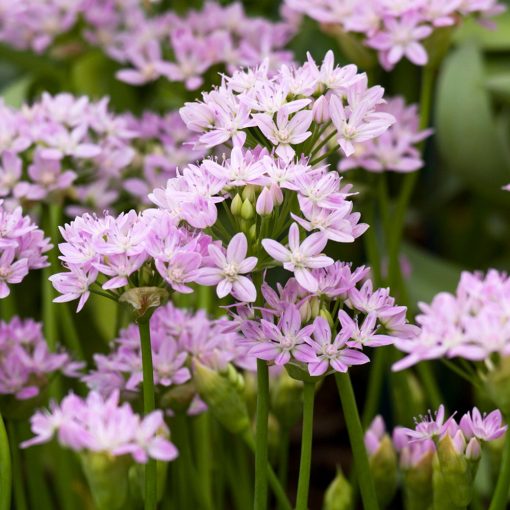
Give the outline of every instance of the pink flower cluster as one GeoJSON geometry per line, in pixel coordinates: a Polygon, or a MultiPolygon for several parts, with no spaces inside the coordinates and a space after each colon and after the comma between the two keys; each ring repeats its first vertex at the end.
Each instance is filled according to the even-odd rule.
{"type": "Polygon", "coordinates": [[[4,203],[0,199],[0,299],[7,297],[10,293],[9,284],[16,284],[21,282],[30,270],[42,268],[48,266],[47,257],[43,254],[50,250],[52,246],[44,234],[28,216],[24,216],[20,206],[11,211],[6,208],[4,203]]]}
{"type": "Polygon", "coordinates": [[[42,334],[42,325],[32,320],[15,317],[8,322],[0,321],[0,395],[13,395],[18,399],[23,400],[35,397],[46,387],[54,372],[61,371],[66,375],[72,377],[78,377],[78,370],[83,367],[81,363],[72,361],[66,352],[52,353],[48,351],[47,343],[42,334]]]}
{"type": "MultiPolygon", "coordinates": [[[[245,355],[245,351],[240,344],[240,335],[233,330],[232,322],[224,318],[212,320],[208,318],[203,310],[193,313],[177,308],[170,303],[156,311],[151,319],[151,338],[154,379],[158,397],[163,398],[167,390],[188,382],[192,378],[193,360],[197,360],[201,363],[213,369],[224,370],[230,361],[243,368],[253,368],[245,355]]],[[[115,340],[110,354],[94,354],[96,369],[82,378],[92,391],[96,391],[105,396],[109,395],[116,389],[127,395],[133,392],[138,392],[143,379],[141,349],[138,329],[134,324],[120,332],[119,338],[115,340]]],[[[188,413],[194,414],[204,410],[205,405],[196,394],[190,400],[188,413]]]]}
{"type": "Polygon", "coordinates": [[[175,219],[167,211],[148,209],[141,213],[132,210],[115,217],[106,213],[102,218],[86,214],[77,218],[60,229],[64,242],[59,245],[62,260],[68,271],[50,276],[55,289],[62,294],[54,300],[58,303],[79,299],[78,310],[80,311],[89,297],[91,290],[105,292],[113,299],[118,299],[126,289],[137,287],[157,286],[166,281],[175,292],[186,293],[193,292],[189,284],[195,281],[200,267],[207,264],[209,255],[207,249],[211,241],[209,236],[177,227],[175,219]]]}
{"type": "Polygon", "coordinates": [[[378,110],[392,114],[397,121],[388,130],[375,139],[355,145],[355,154],[341,160],[338,167],[340,171],[344,171],[357,168],[361,168],[368,171],[378,173],[386,171],[391,171],[403,173],[412,172],[422,168],[423,164],[421,154],[416,145],[432,134],[430,129],[420,131],[417,105],[406,106],[403,98],[396,97],[388,100],[386,104],[379,105],[378,110]]]}
{"type": "Polygon", "coordinates": [[[264,282],[262,289],[265,302],[261,308],[251,308],[247,305],[238,306],[234,315],[244,336],[249,355],[273,362],[278,365],[296,364],[304,368],[313,376],[320,376],[330,371],[346,372],[350,366],[366,363],[370,360],[363,351],[366,347],[376,347],[391,344],[398,338],[408,338],[416,335],[416,328],[406,322],[406,308],[395,304],[394,300],[389,294],[389,289],[373,289],[371,280],[366,280],[369,269],[362,267],[352,271],[348,264],[338,262],[324,269],[312,269],[311,274],[317,283],[316,292],[310,292],[292,277],[283,287],[279,283],[276,291],[264,282]]]}
{"type": "Polygon", "coordinates": [[[30,106],[25,104],[19,111],[0,104],[0,196],[11,202],[27,205],[64,198],[75,203],[66,209],[70,216],[92,210],[100,212],[127,199],[135,202],[146,201],[148,192],[175,175],[176,168],[204,156],[204,151],[195,151],[187,147],[183,149],[183,143],[192,141],[193,137],[175,112],[162,117],[148,112],[139,119],[128,115],[115,114],[108,108],[108,98],[93,103],[86,97],[76,97],[64,92],[55,96],[44,93],[41,99],[30,106]]]}
{"type": "Polygon", "coordinates": [[[463,272],[455,294],[444,292],[437,294],[430,304],[419,303],[422,313],[415,318],[421,329],[419,335],[412,339],[402,339],[395,342],[396,347],[408,355],[393,366],[393,370],[401,370],[421,361],[429,359],[461,357],[473,361],[483,361],[493,353],[498,353],[503,356],[510,355],[510,321],[508,315],[508,310],[510,303],[510,278],[506,274],[491,269],[487,274],[463,272]]]}
{"type": "Polygon", "coordinates": [[[85,400],[71,393],[63,399],[60,405],[53,403],[49,411],[39,411],[31,417],[31,427],[35,437],[22,443],[22,447],[27,447],[48,442],[56,435],[59,443],[63,446],[79,452],[84,451],[106,453],[113,456],[131,455],[136,462],[145,463],[151,458],[166,461],[174,460],[178,456],[177,448],[168,440],[169,432],[160,409],[142,418],[134,412],[128,403],[119,404],[119,392],[114,392],[106,399],[96,392],[90,392],[85,400]]]}
{"type": "Polygon", "coordinates": [[[272,68],[276,68],[282,63],[291,61],[291,54],[283,49],[295,31],[294,27],[289,21],[271,22],[262,18],[251,18],[246,15],[240,2],[224,7],[214,2],[207,2],[202,10],[189,12],[182,17],[172,12],[165,12],[149,14],[140,0],[72,0],[64,2],[60,0],[40,0],[34,3],[28,0],[16,0],[16,7],[3,0],[0,4],[0,40],[18,48],[31,49],[39,53],[47,51],[59,35],[72,32],[75,27],[79,28],[79,37],[74,43],[86,42],[102,48],[108,56],[127,67],[117,73],[119,79],[134,85],[140,85],[164,77],[172,81],[183,82],[189,90],[199,88],[203,81],[203,76],[211,67],[219,65],[226,67],[228,73],[240,66],[254,66],[265,58],[270,59],[272,68]],[[174,55],[170,60],[168,54],[174,55]]]}
{"type": "Polygon", "coordinates": [[[247,145],[253,147],[260,145],[277,154],[286,164],[296,156],[314,154],[314,148],[334,136],[345,155],[350,156],[354,151],[354,143],[370,140],[385,132],[395,120],[391,114],[377,110],[377,106],[383,103],[383,88],[379,86],[369,87],[366,74],[358,73],[355,65],[335,66],[333,52],[329,50],[319,68],[309,54],[307,63],[299,67],[281,66],[278,72],[271,78],[267,61],[256,69],[236,72],[230,77],[225,77],[220,87],[204,94],[201,102],[186,103],[180,111],[183,119],[189,129],[201,134],[196,146],[210,148],[230,142],[237,146],[247,145]]]}
{"type": "Polygon", "coordinates": [[[487,24],[488,18],[498,15],[505,10],[504,5],[496,0],[414,0],[402,2],[396,2],[392,0],[369,0],[361,2],[354,0],[286,0],[287,6],[341,32],[358,34],[364,45],[377,51],[380,63],[386,70],[390,70],[404,57],[416,65],[422,66],[428,63],[428,55],[424,42],[432,35],[435,30],[456,25],[466,16],[473,15],[487,24]]]}
{"type": "MultiPolygon", "coordinates": [[[[417,466],[426,456],[435,453],[437,446],[437,442],[446,436],[450,436],[457,454],[462,455],[471,460],[478,460],[481,455],[481,446],[504,435],[508,427],[503,424],[502,416],[500,410],[495,410],[487,415],[480,412],[475,406],[471,412],[464,413],[458,424],[453,415],[445,420],[445,407],[441,405],[435,415],[422,416],[416,421],[415,428],[396,427],[393,432],[393,441],[395,448],[399,454],[401,469],[407,470],[417,466]]],[[[384,421],[379,415],[374,420],[365,434],[365,445],[370,456],[375,454],[380,447],[380,443],[386,432],[384,421]]]]}

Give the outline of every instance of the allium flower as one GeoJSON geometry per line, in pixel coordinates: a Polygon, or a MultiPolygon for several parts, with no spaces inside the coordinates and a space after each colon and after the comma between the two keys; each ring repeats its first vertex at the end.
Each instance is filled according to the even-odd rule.
{"type": "Polygon", "coordinates": [[[373,0],[362,2],[350,0],[286,0],[286,5],[297,12],[306,14],[320,23],[329,31],[342,37],[349,37],[351,33],[360,38],[364,45],[378,50],[379,60],[385,69],[391,70],[404,56],[417,65],[425,65],[428,60],[428,55],[421,41],[428,38],[432,34],[434,29],[460,24],[465,16],[473,15],[486,25],[489,18],[497,15],[505,10],[505,6],[496,0],[481,1],[473,0],[464,1],[458,0],[407,0],[403,2],[396,2],[392,0],[373,0]]]}
{"type": "Polygon", "coordinates": [[[396,118],[396,122],[376,139],[355,145],[353,155],[340,161],[338,170],[343,171],[355,168],[362,168],[371,172],[395,171],[405,173],[415,171],[421,168],[423,164],[420,153],[415,145],[431,135],[431,130],[419,131],[419,121],[416,105],[406,106],[402,97],[388,99],[388,103],[377,106],[378,111],[390,113],[396,118]]]}
{"type": "Polygon", "coordinates": [[[12,211],[6,209],[4,203],[0,200],[0,299],[10,295],[9,284],[16,284],[21,282],[30,270],[42,268],[48,266],[47,258],[44,254],[52,247],[48,238],[44,238],[44,233],[32,221],[28,216],[23,216],[21,208],[17,208],[12,211]]]}
{"type": "Polygon", "coordinates": [[[313,341],[311,338],[306,340],[307,344],[312,348],[318,361],[314,361],[310,358],[306,360],[308,363],[308,368],[310,375],[315,376],[323,375],[330,367],[337,372],[346,372],[350,366],[367,363],[371,360],[367,356],[358,350],[347,348],[348,341],[351,337],[353,332],[352,328],[348,327],[342,327],[341,331],[336,335],[335,339],[331,343],[331,329],[327,321],[322,317],[317,317],[314,322],[313,341]]]}
{"type": "Polygon", "coordinates": [[[396,347],[408,355],[394,365],[394,370],[400,370],[426,359],[435,359],[445,356],[449,358],[459,357],[476,362],[487,359],[491,353],[498,353],[503,356],[510,356],[510,322],[507,317],[510,306],[510,280],[506,274],[491,269],[487,274],[463,272],[455,294],[443,292],[436,295],[430,304],[420,303],[421,313],[415,318],[422,331],[414,339],[400,340],[395,343],[396,347]]]}
{"type": "Polygon", "coordinates": [[[448,429],[453,420],[453,416],[449,418],[445,421],[445,409],[443,405],[440,405],[434,417],[430,411],[428,416],[421,416],[416,421],[415,429],[404,428],[405,433],[413,440],[421,440],[440,438],[448,429]]]}
{"type": "Polygon", "coordinates": [[[296,279],[302,287],[311,292],[317,291],[318,287],[317,281],[313,276],[310,269],[326,267],[334,263],[333,259],[322,254],[321,253],[327,243],[327,237],[321,233],[312,234],[301,243],[299,237],[299,228],[297,223],[293,223],[289,229],[288,240],[288,248],[284,246],[280,243],[271,239],[266,239],[262,240],[262,244],[267,253],[275,260],[283,263],[283,267],[289,271],[294,272],[296,279]]]}
{"type": "Polygon", "coordinates": [[[42,324],[28,319],[24,320],[15,317],[8,322],[0,321],[0,395],[13,395],[18,399],[23,400],[35,397],[48,385],[50,379],[56,372],[60,371],[69,376],[78,376],[77,370],[83,365],[72,361],[68,354],[63,352],[52,353],[48,351],[47,343],[42,334],[42,324]]]}
{"type": "MultiPolygon", "coordinates": [[[[212,369],[223,370],[231,362],[243,368],[253,368],[246,355],[247,348],[241,346],[240,337],[231,321],[225,318],[209,319],[203,311],[192,313],[167,304],[155,311],[150,321],[152,354],[157,397],[165,398],[165,392],[188,382],[191,378],[195,360],[212,369]]],[[[94,354],[95,369],[83,377],[83,381],[93,390],[106,397],[116,390],[133,398],[133,393],[139,392],[143,378],[142,367],[142,357],[138,327],[134,324],[121,331],[119,337],[114,341],[110,354],[94,354]]],[[[206,405],[193,392],[189,398],[189,414],[195,414],[204,410],[206,405]]]]}
{"type": "Polygon", "coordinates": [[[487,415],[486,414],[482,415],[479,410],[475,407],[471,413],[467,413],[460,419],[460,427],[468,440],[474,437],[479,440],[485,442],[494,440],[502,436],[506,431],[508,427],[507,425],[502,426],[503,420],[500,410],[495,410],[487,415]]]}
{"type": "Polygon", "coordinates": [[[196,279],[197,283],[208,286],[217,285],[217,293],[218,297],[222,298],[231,293],[237,300],[245,302],[253,302],[256,298],[256,290],[252,281],[247,277],[243,275],[252,271],[257,263],[257,257],[246,257],[248,248],[246,236],[242,233],[238,233],[233,237],[228,246],[225,254],[215,244],[210,244],[208,248],[210,257],[217,267],[204,267],[200,269],[196,279]]]}
{"type": "Polygon", "coordinates": [[[131,455],[136,462],[145,463],[151,458],[166,461],[174,460],[179,452],[168,440],[169,433],[161,411],[155,411],[142,418],[135,414],[128,403],[119,404],[119,392],[113,392],[109,398],[104,399],[97,393],[91,391],[85,400],[72,394],[65,397],[60,405],[53,403],[49,411],[39,411],[31,419],[32,430],[37,436],[21,444],[23,448],[48,442],[56,435],[61,445],[76,451],[104,452],[114,456],[131,455]]]}
{"type": "Polygon", "coordinates": [[[195,280],[211,239],[207,236],[177,227],[175,221],[167,211],[149,210],[139,213],[133,211],[114,217],[108,214],[101,218],[85,214],[60,229],[65,242],[58,245],[62,254],[60,258],[65,264],[67,271],[53,275],[50,279],[57,290],[63,294],[54,300],[60,302],[79,299],[78,310],[79,312],[90,295],[91,287],[96,286],[96,290],[100,288],[108,292],[112,299],[119,299],[124,291],[135,286],[132,282],[132,277],[145,266],[146,271],[138,277],[136,287],[153,286],[166,280],[175,291],[187,293],[191,291],[187,284],[195,280]]]}

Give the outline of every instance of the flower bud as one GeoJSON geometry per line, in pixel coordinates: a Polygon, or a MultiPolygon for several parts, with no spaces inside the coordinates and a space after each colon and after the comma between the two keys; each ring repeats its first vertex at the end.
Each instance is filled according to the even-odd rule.
{"type": "Polygon", "coordinates": [[[256,187],[253,185],[246,185],[243,190],[242,193],[242,197],[243,201],[247,200],[253,203],[255,202],[256,192],[256,187]]]}
{"type": "Polygon", "coordinates": [[[336,477],[331,483],[325,493],[323,510],[348,510],[352,508],[353,500],[353,492],[350,484],[343,474],[340,468],[338,468],[336,477]]]}
{"type": "Polygon", "coordinates": [[[316,123],[321,124],[330,120],[329,109],[329,102],[323,94],[314,102],[312,109],[313,118],[316,123]]]}
{"type": "Polygon", "coordinates": [[[302,401],[303,383],[289,376],[286,370],[282,370],[277,379],[273,381],[270,387],[271,409],[283,429],[289,430],[298,420],[301,415],[301,405],[298,404],[302,401]]]}
{"type": "Polygon", "coordinates": [[[240,216],[241,214],[241,210],[243,202],[242,197],[238,194],[236,194],[233,200],[232,200],[230,208],[233,215],[236,216],[240,216]]]}
{"type": "Polygon", "coordinates": [[[370,469],[373,477],[380,508],[386,508],[394,497],[397,489],[397,455],[392,442],[388,435],[384,435],[380,442],[379,447],[370,458],[370,469]]]}
{"type": "Polygon", "coordinates": [[[429,451],[415,464],[404,471],[404,492],[405,508],[408,510],[429,510],[432,503],[432,476],[433,470],[432,465],[435,452],[429,451]]]}
{"type": "Polygon", "coordinates": [[[462,444],[457,435],[453,438],[447,434],[437,443],[437,460],[434,464],[434,474],[433,478],[434,490],[434,505],[435,510],[449,510],[456,505],[465,508],[470,504],[472,497],[472,493],[473,477],[472,472],[464,455],[462,444]],[[441,502],[435,503],[437,498],[441,498],[441,502]]]}
{"type": "Polygon", "coordinates": [[[283,202],[284,198],[283,193],[280,187],[276,184],[272,184],[270,188],[270,191],[272,195],[274,204],[279,207],[283,202]]]}
{"type": "Polygon", "coordinates": [[[334,326],[334,322],[330,313],[328,310],[323,308],[324,309],[320,309],[319,315],[325,319],[327,319],[326,320],[331,328],[335,327],[334,326]]]}
{"type": "Polygon", "coordinates": [[[299,308],[300,316],[303,323],[309,322],[312,318],[312,312],[311,301],[307,300],[303,302],[299,308]]]}
{"type": "Polygon", "coordinates": [[[240,433],[244,432],[249,428],[250,424],[246,403],[242,396],[244,385],[242,382],[242,376],[230,365],[226,372],[220,373],[206,366],[195,360],[193,365],[194,369],[193,380],[198,391],[203,400],[207,403],[212,413],[220,423],[232,433],[240,433]]]}
{"type": "Polygon", "coordinates": [[[260,216],[269,215],[272,213],[274,206],[274,202],[272,194],[268,188],[265,186],[257,199],[256,206],[256,211],[260,216]]]}
{"type": "Polygon", "coordinates": [[[249,220],[255,217],[255,210],[251,201],[247,199],[245,199],[242,205],[241,210],[241,217],[245,220],[249,220]]]}
{"type": "Polygon", "coordinates": [[[122,456],[112,456],[104,453],[85,451],[79,455],[83,469],[91,491],[92,496],[98,509],[99,510],[119,510],[125,508],[129,491],[128,476],[129,469],[133,462],[130,456],[126,455],[122,456]]]}
{"type": "Polygon", "coordinates": [[[469,442],[466,447],[465,454],[466,458],[470,461],[477,461],[480,459],[481,455],[481,447],[480,442],[476,439],[478,438],[473,437],[469,442]]]}
{"type": "Polygon", "coordinates": [[[256,224],[254,224],[249,228],[247,236],[248,238],[249,239],[253,241],[256,240],[257,236],[257,231],[256,224]]]}

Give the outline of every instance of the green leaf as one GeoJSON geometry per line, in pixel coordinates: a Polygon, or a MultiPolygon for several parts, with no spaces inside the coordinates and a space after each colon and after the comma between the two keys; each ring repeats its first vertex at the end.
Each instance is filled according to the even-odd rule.
{"type": "Polygon", "coordinates": [[[456,33],[454,37],[455,41],[462,44],[468,41],[476,41],[482,49],[490,51],[510,51],[510,12],[506,12],[494,19],[496,26],[496,30],[490,30],[476,22],[473,18],[467,19],[456,33]]]}
{"type": "Polygon", "coordinates": [[[500,187],[510,182],[510,160],[499,132],[496,117],[492,111],[491,96],[486,87],[486,75],[484,63],[480,49],[470,41],[457,49],[445,60],[438,81],[436,109],[437,142],[442,158],[449,170],[454,172],[475,191],[490,195],[491,199],[502,201],[500,187]]]}
{"type": "Polygon", "coordinates": [[[418,247],[409,244],[405,244],[402,249],[402,253],[408,258],[411,268],[411,273],[407,283],[409,291],[411,303],[416,303],[420,301],[430,302],[436,294],[443,291],[454,292],[460,278],[461,268],[432,254],[418,247]]]}
{"type": "Polygon", "coordinates": [[[29,90],[32,80],[30,76],[24,76],[9,84],[3,89],[0,93],[5,103],[6,104],[12,107],[19,108],[24,103],[27,98],[29,90]]]}

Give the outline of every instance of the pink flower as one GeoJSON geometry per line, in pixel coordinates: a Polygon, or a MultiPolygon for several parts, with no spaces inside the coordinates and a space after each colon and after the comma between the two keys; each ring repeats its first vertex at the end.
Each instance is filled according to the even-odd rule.
{"type": "Polygon", "coordinates": [[[405,434],[413,440],[418,440],[422,441],[428,439],[432,439],[440,437],[447,431],[449,427],[454,421],[452,416],[445,421],[445,410],[444,405],[440,405],[434,418],[430,412],[428,416],[420,416],[420,421],[417,421],[415,429],[404,428],[405,434]]]}
{"type": "Polygon", "coordinates": [[[15,261],[16,252],[14,248],[5,248],[0,255],[0,299],[7,297],[10,293],[8,283],[13,284],[20,283],[29,272],[28,262],[27,259],[22,259],[15,261]]]}
{"type": "Polygon", "coordinates": [[[218,297],[222,298],[231,293],[236,299],[246,302],[253,302],[256,298],[256,290],[254,285],[250,279],[243,275],[252,271],[255,267],[257,263],[257,257],[250,257],[246,258],[247,252],[247,240],[244,233],[238,233],[232,239],[227,248],[226,254],[218,247],[212,244],[208,246],[209,254],[216,267],[204,267],[199,270],[196,281],[200,284],[208,286],[217,285],[217,293],[218,297]]]}
{"type": "Polygon", "coordinates": [[[307,344],[311,346],[318,361],[308,361],[308,368],[310,375],[315,376],[323,375],[327,371],[330,366],[337,372],[347,372],[349,366],[363,364],[369,362],[369,358],[359,350],[347,348],[347,342],[351,338],[353,331],[352,326],[343,327],[335,338],[331,343],[331,329],[327,321],[322,317],[317,317],[314,322],[313,341],[311,338],[306,340],[307,344]]]}
{"type": "Polygon", "coordinates": [[[487,415],[482,415],[478,409],[474,407],[471,413],[467,413],[460,419],[460,426],[465,435],[468,440],[474,437],[482,441],[492,441],[502,436],[507,430],[507,425],[503,425],[502,413],[498,410],[493,411],[487,415]]]}
{"type": "Polygon", "coordinates": [[[294,157],[296,151],[290,146],[299,144],[305,141],[312,133],[308,130],[312,122],[313,118],[312,112],[308,110],[296,112],[290,120],[289,117],[290,113],[284,105],[276,114],[276,123],[270,115],[261,113],[253,115],[253,119],[264,135],[277,147],[275,152],[284,160],[288,161],[294,157]]]}
{"type": "Polygon", "coordinates": [[[262,240],[262,244],[266,252],[275,260],[283,263],[283,267],[289,271],[293,271],[298,283],[311,292],[317,291],[319,284],[309,269],[326,267],[334,263],[333,259],[321,254],[327,243],[328,239],[323,233],[313,233],[300,244],[299,228],[297,223],[293,223],[289,229],[288,240],[288,248],[276,241],[269,239],[262,240]]]}
{"type": "Polygon", "coordinates": [[[426,38],[433,32],[430,26],[422,24],[423,20],[420,14],[416,11],[406,12],[400,19],[392,17],[387,17],[384,21],[385,29],[379,32],[367,40],[367,45],[383,52],[379,55],[381,63],[385,69],[390,70],[405,56],[416,65],[422,66],[426,64],[428,60],[428,56],[424,47],[419,41],[426,38]]]}
{"type": "Polygon", "coordinates": [[[74,265],[69,272],[60,273],[52,275],[49,279],[52,283],[56,290],[62,294],[54,299],[54,302],[66,302],[78,299],[77,313],[81,310],[88,299],[90,295],[89,287],[97,278],[98,272],[95,268],[86,272],[74,265]]]}
{"type": "Polygon", "coordinates": [[[261,331],[266,340],[257,342],[250,350],[249,354],[261,359],[268,360],[274,360],[276,365],[285,365],[291,360],[291,356],[298,360],[303,361],[314,360],[313,352],[309,349],[305,343],[314,329],[314,325],[309,325],[301,328],[301,317],[298,308],[294,305],[288,305],[283,313],[277,325],[264,319],[261,320],[261,331]]]}

